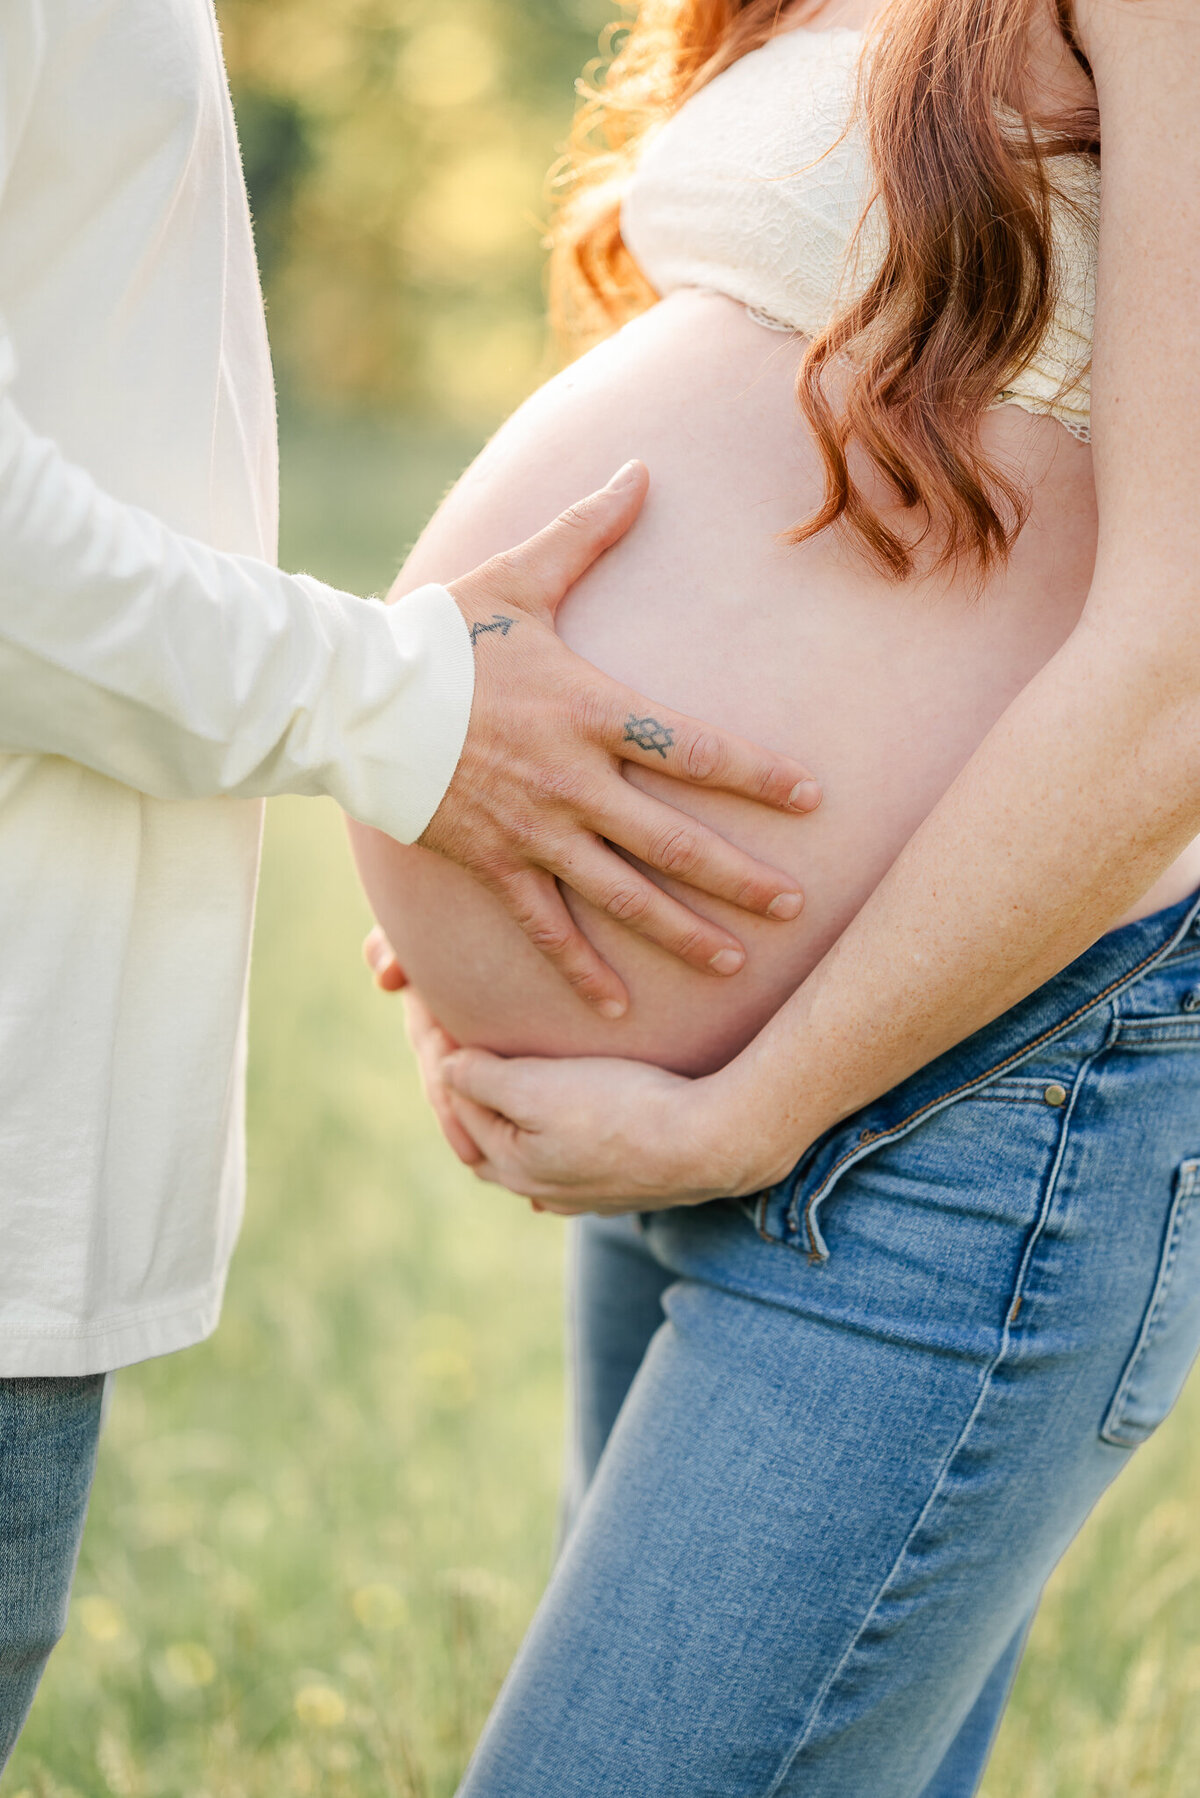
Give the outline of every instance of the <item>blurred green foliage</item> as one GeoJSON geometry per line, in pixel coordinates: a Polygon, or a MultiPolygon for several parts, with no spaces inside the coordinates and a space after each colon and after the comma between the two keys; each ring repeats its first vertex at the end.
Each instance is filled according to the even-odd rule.
{"type": "Polygon", "coordinates": [[[545,175],[570,122],[574,80],[597,49],[600,30],[620,9],[617,0],[273,0],[220,0],[219,9],[265,278],[272,338],[282,386],[290,395],[487,427],[519,400],[548,365],[542,289],[545,175]]]}

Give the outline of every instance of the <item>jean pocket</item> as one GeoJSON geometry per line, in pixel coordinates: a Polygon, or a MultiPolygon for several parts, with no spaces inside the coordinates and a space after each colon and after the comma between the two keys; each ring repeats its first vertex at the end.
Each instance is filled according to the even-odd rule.
{"type": "Polygon", "coordinates": [[[1133,1448],[1144,1442],[1169,1413],[1181,1391],[1200,1344],[1200,1157],[1183,1161],[1178,1171],[1155,1282],[1136,1342],[1100,1430],[1102,1440],[1118,1447],[1133,1448]]]}
{"type": "Polygon", "coordinates": [[[1067,1103],[1075,1077],[1075,1070],[1066,1063],[1056,1072],[1048,1068],[1045,1074],[1000,1076],[969,1095],[961,1102],[972,1105],[982,1103],[1034,1104],[1058,1109],[1067,1103]]]}

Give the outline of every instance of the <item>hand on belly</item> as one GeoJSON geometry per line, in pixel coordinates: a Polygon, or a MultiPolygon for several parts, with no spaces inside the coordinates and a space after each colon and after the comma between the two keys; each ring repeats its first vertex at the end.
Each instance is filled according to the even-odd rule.
{"type": "Polygon", "coordinates": [[[796,550],[778,540],[820,497],[817,465],[792,399],[799,347],[753,325],[736,305],[707,296],[676,295],[542,389],[505,427],[445,502],[412,554],[396,590],[453,578],[523,536],[630,456],[648,463],[653,487],[643,519],[577,586],[559,614],[563,639],[602,669],[665,703],[798,757],[822,780],[825,801],[811,817],[791,817],[639,771],[633,775],[764,861],[795,875],[807,903],[796,923],[762,921],[691,892],[687,902],[740,936],[749,954],[744,971],[723,982],[690,970],[579,902],[569,902],[583,929],[628,985],[632,1005],[619,1023],[595,1018],[556,978],[485,890],[438,857],[351,826],[356,856],[371,904],[409,976],[456,1039],[507,1053],[619,1055],[694,1074],[722,1065],[763,1025],[848,922],[1000,712],[1071,631],[1084,597],[1095,543],[1088,454],[1050,421],[992,415],[989,430],[1025,432],[1027,454],[1045,463],[1033,515],[1008,571],[976,598],[965,587],[889,586],[827,535],[796,550]]]}

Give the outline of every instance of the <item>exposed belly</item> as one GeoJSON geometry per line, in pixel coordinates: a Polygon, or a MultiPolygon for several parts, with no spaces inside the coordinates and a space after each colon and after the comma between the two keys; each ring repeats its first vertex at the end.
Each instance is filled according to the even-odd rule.
{"type": "MultiPolygon", "coordinates": [[[[395,590],[454,579],[540,527],[635,455],[650,467],[652,492],[640,522],[580,583],[561,611],[561,634],[574,649],[652,698],[798,755],[821,779],[826,797],[815,815],[786,817],[723,795],[697,793],[649,771],[631,776],[797,878],[807,898],[800,920],[785,925],[754,919],[698,894],[688,902],[726,924],[748,947],[748,965],[730,980],[693,972],[575,900],[582,927],[627,981],[633,1003],[622,1023],[600,1021],[558,981],[488,893],[455,867],[353,824],[350,832],[368,896],[406,971],[455,1038],[506,1053],[627,1055],[696,1074],[733,1056],[785,1000],[848,923],[1002,711],[1070,633],[1086,597],[1097,531],[1089,452],[1054,424],[1004,407],[984,421],[989,444],[1023,462],[1036,498],[1009,569],[976,594],[965,581],[888,585],[830,533],[795,550],[777,539],[819,501],[820,469],[793,398],[798,346],[753,324],[734,303],[687,292],[662,303],[542,389],[507,423],[439,509],[410,557],[395,590]]],[[[1137,909],[1148,912],[1200,883],[1194,848],[1137,909]]]]}

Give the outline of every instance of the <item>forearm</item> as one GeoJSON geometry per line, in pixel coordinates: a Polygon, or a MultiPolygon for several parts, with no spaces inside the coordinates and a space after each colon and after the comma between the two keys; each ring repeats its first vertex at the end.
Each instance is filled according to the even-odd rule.
{"type": "Polygon", "coordinates": [[[753,1118],[775,1175],[783,1172],[815,1137],[990,1021],[1061,969],[1114,924],[1200,831],[1200,671],[1193,677],[1187,637],[1174,655],[1088,621],[1011,706],[847,930],[780,1013],[718,1080],[731,1115],[753,1118]]]}
{"type": "Polygon", "coordinates": [[[351,812],[407,841],[419,834],[440,800],[458,759],[469,713],[473,671],[465,624],[448,594],[433,589],[389,610],[248,557],[223,554],[172,531],[151,515],[109,496],[47,440],[36,436],[10,402],[0,397],[0,750],[63,755],[157,797],[264,796],[280,792],[329,793],[351,812]]]}
{"type": "Polygon", "coordinates": [[[1200,363],[1193,348],[1198,240],[1196,95],[1200,88],[1200,44],[1193,9],[1176,0],[1150,8],[1120,0],[1076,0],[1075,14],[1096,79],[1105,142],[1092,385],[1092,444],[1100,533],[1093,588],[1079,629],[1005,714],[844,935],[765,1032],[728,1071],[730,1094],[752,1104],[782,1166],[817,1135],[984,1025],[1074,959],[1144,894],[1200,829],[1200,549],[1194,491],[1200,459],[1200,363]]]}

